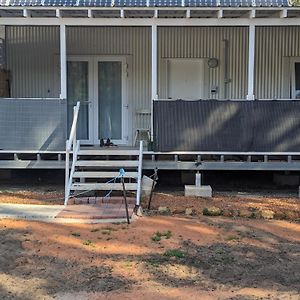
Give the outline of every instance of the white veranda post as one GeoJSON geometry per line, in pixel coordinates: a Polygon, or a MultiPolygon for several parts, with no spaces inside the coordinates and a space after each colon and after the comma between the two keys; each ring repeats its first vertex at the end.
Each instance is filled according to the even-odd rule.
{"type": "Polygon", "coordinates": [[[254,74],[255,54],[255,27],[254,25],[250,25],[249,28],[249,44],[248,63],[248,88],[247,99],[249,100],[253,100],[255,99],[254,90],[254,74]]]}
{"type": "Polygon", "coordinates": [[[152,48],[151,46],[152,52],[151,50],[152,56],[151,55],[152,59],[151,78],[151,141],[153,141],[153,101],[158,99],[157,79],[157,25],[152,25],[152,48]]]}
{"type": "Polygon", "coordinates": [[[63,23],[61,26],[60,24],[60,87],[61,85],[60,92],[60,98],[62,99],[66,99],[67,97],[67,65],[66,46],[66,27],[63,23]]]}

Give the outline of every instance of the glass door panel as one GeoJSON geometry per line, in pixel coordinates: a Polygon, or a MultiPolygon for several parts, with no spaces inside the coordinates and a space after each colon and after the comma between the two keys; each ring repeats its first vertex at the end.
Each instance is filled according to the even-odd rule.
{"type": "Polygon", "coordinates": [[[103,139],[109,138],[113,140],[122,140],[122,61],[99,61],[98,64],[98,139],[105,138],[103,139]]]}
{"type": "Polygon", "coordinates": [[[69,135],[73,119],[73,107],[76,105],[77,101],[81,101],[77,128],[77,135],[78,139],[83,140],[89,140],[89,75],[89,65],[88,61],[67,61],[67,93],[68,97],[67,102],[67,114],[68,133],[69,135]]]}

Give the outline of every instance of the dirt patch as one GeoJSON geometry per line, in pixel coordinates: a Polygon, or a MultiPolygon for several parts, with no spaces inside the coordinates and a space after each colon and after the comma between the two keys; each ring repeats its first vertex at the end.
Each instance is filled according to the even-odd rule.
{"type": "Polygon", "coordinates": [[[36,204],[38,205],[43,204],[47,204],[47,205],[51,204],[55,205],[59,204],[63,204],[64,200],[64,194],[63,187],[59,186],[53,186],[49,185],[43,186],[32,186],[28,185],[24,186],[2,185],[0,187],[0,203],[6,203],[29,204],[36,204]]]}
{"type": "Polygon", "coordinates": [[[11,229],[7,229],[7,230],[0,231],[0,239],[1,243],[0,252],[0,260],[1,270],[5,272],[9,271],[11,269],[16,267],[16,261],[17,259],[21,254],[23,250],[22,245],[22,237],[24,233],[24,232],[16,230],[11,229]]]}
{"type": "Polygon", "coordinates": [[[239,299],[299,299],[300,287],[300,224],[283,221],[272,221],[201,216],[188,218],[169,216],[143,217],[130,225],[124,223],[89,225],[51,224],[10,220],[0,220],[0,299],[113,299],[239,299]]]}
{"type": "MultiPolygon", "coordinates": [[[[214,207],[220,209],[224,216],[232,217],[261,218],[270,215],[276,219],[296,220],[300,219],[300,207],[298,198],[280,198],[269,196],[249,196],[245,197],[224,195],[217,195],[212,198],[192,197],[187,197],[169,194],[170,193],[154,193],[151,206],[151,209],[157,210],[161,207],[164,207],[173,214],[184,214],[186,208],[193,210],[194,214],[199,216],[203,214],[203,210],[208,207],[214,207]]],[[[148,199],[144,199],[144,207],[147,207],[148,199]]]]}
{"type": "MultiPolygon", "coordinates": [[[[275,219],[296,220],[300,220],[300,213],[299,198],[294,198],[267,196],[234,196],[226,194],[217,194],[212,198],[186,197],[169,192],[167,193],[154,193],[151,208],[157,211],[159,207],[164,208],[167,213],[176,214],[185,214],[187,209],[191,211],[191,215],[195,215],[199,216],[203,214],[203,209],[209,207],[215,207],[221,210],[224,216],[231,217],[259,218],[270,215],[275,219]]],[[[63,204],[64,200],[64,192],[62,186],[49,185],[36,187],[32,186],[17,187],[9,186],[1,186],[0,195],[0,203],[36,204],[63,204]]],[[[144,206],[147,206],[148,199],[145,199],[144,206]]]]}

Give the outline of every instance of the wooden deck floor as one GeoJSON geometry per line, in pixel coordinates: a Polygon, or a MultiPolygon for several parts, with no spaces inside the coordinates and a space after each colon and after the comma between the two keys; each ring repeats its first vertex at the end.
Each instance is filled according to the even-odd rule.
{"type": "MultiPolygon", "coordinates": [[[[300,152],[294,153],[251,153],[243,152],[239,153],[219,152],[184,152],[180,151],[168,152],[155,152],[144,149],[143,158],[143,170],[152,170],[156,168],[163,170],[230,170],[283,171],[300,171],[300,152]]],[[[65,151],[44,151],[22,150],[0,150],[0,169],[65,169],[65,151]]],[[[117,155],[122,155],[122,151],[138,149],[133,147],[120,146],[116,147],[82,146],[82,150],[100,151],[104,158],[109,160],[117,155]]]]}

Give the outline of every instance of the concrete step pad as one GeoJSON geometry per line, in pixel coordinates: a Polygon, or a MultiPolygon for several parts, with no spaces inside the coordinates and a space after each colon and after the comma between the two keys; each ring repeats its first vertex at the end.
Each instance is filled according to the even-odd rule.
{"type": "Polygon", "coordinates": [[[0,219],[3,218],[17,218],[35,220],[45,220],[54,218],[59,212],[63,210],[64,206],[62,205],[41,205],[23,204],[19,204],[1,203],[0,206],[0,219]]]}
{"type": "MultiPolygon", "coordinates": [[[[56,218],[79,219],[121,219],[126,217],[125,205],[115,204],[103,204],[101,205],[69,205],[64,208],[61,212],[59,212],[56,218]]],[[[130,204],[128,205],[129,215],[131,217],[133,213],[134,205],[130,204]]]]}

